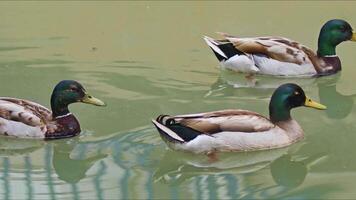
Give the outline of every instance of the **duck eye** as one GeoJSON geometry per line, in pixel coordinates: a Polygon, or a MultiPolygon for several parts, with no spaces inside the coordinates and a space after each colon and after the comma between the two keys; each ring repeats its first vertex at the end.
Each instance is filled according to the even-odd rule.
{"type": "Polygon", "coordinates": [[[340,30],[343,32],[345,32],[347,30],[346,26],[340,26],[340,30]]]}
{"type": "Polygon", "coordinates": [[[77,90],[77,88],[70,88],[68,89],[72,92],[76,92],[77,90]]]}
{"type": "Polygon", "coordinates": [[[300,94],[298,91],[295,91],[294,94],[296,96],[300,94]]]}

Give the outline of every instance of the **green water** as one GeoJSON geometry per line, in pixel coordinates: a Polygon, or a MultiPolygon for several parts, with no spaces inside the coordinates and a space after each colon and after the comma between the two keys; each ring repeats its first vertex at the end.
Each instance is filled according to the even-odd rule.
{"type": "Polygon", "coordinates": [[[90,93],[106,101],[109,106],[104,108],[78,104],[72,105],[69,109],[79,118],[83,131],[80,136],[72,139],[53,141],[14,140],[4,137],[0,137],[0,199],[126,199],[177,198],[209,199],[264,198],[354,198],[356,194],[354,187],[356,180],[356,159],[353,153],[356,139],[356,111],[353,107],[356,91],[354,80],[356,73],[356,43],[348,42],[339,46],[337,52],[342,61],[343,70],[340,74],[318,79],[276,79],[268,77],[257,77],[257,83],[246,82],[243,75],[217,69],[217,60],[202,40],[202,35],[216,36],[214,32],[221,31],[241,36],[280,35],[295,39],[315,49],[320,28],[325,21],[334,18],[343,18],[356,27],[354,15],[356,2],[244,2],[68,2],[0,2],[0,95],[30,99],[48,107],[51,92],[55,84],[62,79],[75,79],[82,83],[90,93]],[[250,153],[231,153],[219,154],[219,161],[212,163],[206,157],[168,150],[149,120],[160,114],[176,114],[200,112],[231,108],[249,109],[267,115],[269,99],[274,87],[284,82],[296,82],[303,86],[308,96],[325,104],[330,108],[326,112],[301,107],[293,111],[293,116],[304,128],[306,136],[304,140],[288,148],[250,153]]]}

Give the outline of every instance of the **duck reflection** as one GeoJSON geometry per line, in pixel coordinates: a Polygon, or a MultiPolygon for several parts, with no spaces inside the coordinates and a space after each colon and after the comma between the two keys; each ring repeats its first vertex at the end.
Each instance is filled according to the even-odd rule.
{"type": "Polygon", "coordinates": [[[25,140],[22,144],[17,140],[8,140],[6,148],[14,147],[14,151],[10,154],[3,153],[0,157],[0,184],[2,188],[0,196],[6,199],[38,199],[42,197],[48,199],[53,199],[65,197],[75,199],[95,199],[116,198],[125,199],[140,198],[144,199],[161,198],[192,198],[201,199],[205,196],[212,199],[233,198],[255,198],[254,194],[271,190],[278,193],[287,189],[275,190],[281,186],[285,188],[297,187],[303,182],[310,168],[320,156],[313,158],[298,158],[294,152],[299,151],[301,144],[296,144],[288,148],[254,152],[228,153],[218,154],[218,160],[214,161],[203,155],[196,155],[188,153],[165,150],[165,145],[157,135],[153,127],[145,127],[134,131],[114,134],[105,138],[83,141],[85,137],[46,142],[25,140]],[[24,190],[16,191],[11,187],[15,184],[24,186],[24,190]],[[262,186],[259,182],[267,183],[262,186]],[[139,190],[140,197],[136,196],[139,190]]]}
{"type": "MultiPolygon", "coordinates": [[[[129,170],[138,165],[143,166],[148,165],[147,160],[142,158],[148,157],[155,145],[141,141],[148,136],[142,133],[152,130],[144,128],[138,131],[134,131],[123,134],[114,134],[109,137],[92,141],[81,141],[77,139],[68,141],[65,140],[54,143],[53,154],[53,166],[59,178],[69,183],[75,183],[86,177],[86,173],[94,164],[98,164],[103,159],[109,156],[114,162],[118,166],[122,169],[129,170]]],[[[150,162],[155,162],[154,160],[150,162]]]]}
{"type": "Polygon", "coordinates": [[[217,160],[212,160],[204,155],[198,155],[189,153],[172,151],[170,150],[166,152],[154,174],[155,181],[162,181],[174,184],[180,183],[196,176],[220,173],[225,173],[242,174],[255,172],[266,167],[274,160],[280,157],[288,151],[288,148],[283,148],[277,149],[263,151],[249,152],[241,152],[221,153],[217,154],[217,160]]]}
{"type": "Polygon", "coordinates": [[[354,101],[356,98],[356,94],[344,95],[337,91],[336,85],[342,75],[340,73],[330,76],[315,78],[292,78],[294,77],[286,78],[281,77],[257,76],[247,77],[243,74],[222,70],[216,82],[212,84],[210,90],[205,95],[205,97],[213,98],[222,96],[227,97],[247,98],[251,97],[256,98],[269,98],[274,89],[282,84],[292,82],[302,86],[302,87],[316,85],[319,93],[320,102],[329,108],[325,111],[327,116],[332,119],[343,119],[349,115],[353,107],[354,101]]]}
{"type": "Polygon", "coordinates": [[[79,142],[77,137],[70,141],[59,141],[53,144],[53,150],[52,165],[55,171],[58,176],[58,178],[69,183],[76,183],[82,179],[86,177],[86,172],[98,161],[108,156],[107,154],[99,153],[95,155],[85,158],[72,158],[71,154],[73,150],[79,142]]]}
{"type": "Polygon", "coordinates": [[[293,156],[289,154],[285,154],[272,162],[270,166],[271,175],[273,179],[277,185],[286,187],[291,188],[297,187],[303,183],[306,177],[308,172],[311,168],[314,165],[327,156],[320,154],[315,155],[299,160],[293,159],[293,156]]]}
{"type": "Polygon", "coordinates": [[[212,84],[210,90],[206,93],[205,97],[228,96],[241,96],[248,97],[252,95],[257,98],[262,97],[269,97],[273,91],[281,85],[287,83],[295,83],[303,87],[311,85],[315,82],[316,78],[305,78],[301,77],[297,78],[291,77],[276,77],[256,75],[256,76],[247,77],[244,74],[223,70],[222,69],[216,82],[212,84]],[[251,91],[251,88],[256,89],[251,91]]]}
{"type": "MultiPolygon", "coordinates": [[[[86,199],[90,198],[105,199],[105,191],[115,189],[117,194],[123,199],[129,199],[130,189],[129,185],[142,177],[148,179],[143,183],[136,183],[135,187],[140,187],[153,184],[151,172],[149,171],[141,173],[140,178],[135,177],[135,172],[132,167],[148,167],[157,161],[153,159],[148,159],[150,152],[151,154],[158,145],[153,144],[151,136],[154,129],[151,127],[125,133],[118,133],[102,139],[97,139],[93,141],[82,141],[86,136],[54,141],[26,140],[20,140],[15,138],[3,137],[0,140],[0,198],[11,199],[35,199],[39,198],[54,199],[69,195],[74,199],[86,199]],[[12,188],[13,184],[20,185],[24,185],[25,189],[17,192],[12,188]],[[105,180],[109,180],[110,184],[108,185],[105,180]],[[112,186],[112,180],[116,185],[112,186]]],[[[152,188],[147,188],[147,191],[140,193],[143,195],[147,193],[146,199],[152,196],[152,188]]]]}
{"type": "Polygon", "coordinates": [[[229,174],[234,174],[234,176],[252,173],[263,169],[269,166],[271,175],[275,183],[279,186],[291,188],[297,187],[303,183],[309,170],[317,163],[327,157],[323,154],[315,154],[305,158],[299,158],[290,153],[296,149],[283,148],[274,150],[251,152],[242,152],[220,153],[218,156],[218,160],[214,161],[210,160],[207,156],[181,152],[169,151],[168,150],[160,162],[157,169],[154,173],[154,180],[174,185],[178,185],[188,180],[202,176],[229,174]]]}
{"type": "Polygon", "coordinates": [[[4,157],[28,154],[37,150],[45,145],[45,142],[42,140],[33,140],[16,138],[4,136],[0,136],[0,157],[4,157]]]}
{"type": "Polygon", "coordinates": [[[353,107],[354,101],[356,98],[356,94],[348,95],[344,95],[338,92],[336,86],[336,84],[340,78],[341,74],[336,74],[336,75],[325,77],[320,78],[317,82],[317,85],[319,89],[319,94],[320,102],[328,107],[326,111],[328,117],[332,119],[342,119],[348,116],[350,113],[353,107]]]}
{"type": "MultiPolygon", "coordinates": [[[[84,178],[87,170],[97,161],[108,156],[105,154],[100,154],[85,158],[86,159],[75,158],[74,160],[71,156],[71,153],[78,143],[80,143],[78,138],[74,138],[67,140],[60,140],[51,142],[47,142],[42,140],[38,140],[22,139],[2,136],[0,140],[0,156],[11,160],[15,156],[19,157],[23,156],[25,161],[23,165],[26,167],[37,168],[37,166],[30,166],[30,159],[29,155],[37,150],[41,150],[45,149],[45,153],[47,154],[47,159],[49,158],[53,168],[57,174],[59,179],[63,180],[69,183],[75,183],[84,178]]],[[[11,164],[21,163],[21,159],[14,162],[11,164]]],[[[51,167],[46,166],[49,170],[51,167]]]]}

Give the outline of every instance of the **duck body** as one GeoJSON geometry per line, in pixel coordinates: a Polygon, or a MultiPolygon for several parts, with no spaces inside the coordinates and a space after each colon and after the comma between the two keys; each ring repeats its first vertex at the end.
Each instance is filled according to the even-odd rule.
{"type": "Polygon", "coordinates": [[[306,46],[284,37],[259,37],[241,38],[222,33],[224,39],[220,40],[216,40],[206,36],[204,38],[205,41],[212,50],[223,68],[239,72],[251,74],[259,74],[281,76],[300,76],[304,77],[328,75],[336,73],[341,70],[341,62],[335,51],[336,46],[340,43],[347,40],[356,41],[356,36],[351,27],[348,23],[342,20],[329,20],[322,28],[319,37],[318,51],[315,52],[306,46]]]}
{"type": "Polygon", "coordinates": [[[301,76],[303,77],[321,75],[332,74],[341,70],[341,62],[337,55],[323,58],[318,56],[309,48],[289,39],[280,37],[268,37],[246,38],[238,38],[231,36],[225,36],[225,40],[217,40],[207,37],[203,37],[207,43],[213,50],[219,48],[224,50],[216,57],[219,59],[221,67],[227,69],[234,71],[252,74],[259,74],[281,76],[301,76]],[[236,51],[237,48],[240,51],[236,51]],[[225,52],[230,51],[230,53],[225,52]]]}
{"type": "Polygon", "coordinates": [[[170,147],[176,150],[190,151],[196,153],[213,152],[217,150],[222,151],[251,151],[278,148],[284,147],[302,139],[304,136],[303,130],[295,120],[290,120],[279,125],[274,124],[269,120],[263,116],[257,113],[245,110],[237,110],[224,110],[190,115],[168,116],[159,117],[153,122],[159,131],[162,138],[170,143],[170,147]],[[182,132],[176,131],[181,129],[182,132]]]}
{"type": "Polygon", "coordinates": [[[269,108],[270,112],[270,119],[267,118],[255,112],[245,110],[235,109],[225,110],[195,114],[171,116],[165,115],[161,115],[155,120],[151,120],[158,130],[163,140],[167,143],[170,148],[177,150],[189,151],[195,153],[208,153],[218,151],[253,151],[285,147],[304,138],[304,133],[299,124],[290,117],[290,109],[301,106],[313,107],[319,109],[325,109],[326,107],[313,101],[306,97],[303,90],[298,86],[294,84],[285,84],[276,89],[271,99],[269,108]]]}
{"type": "MultiPolygon", "coordinates": [[[[71,137],[78,135],[81,131],[79,122],[73,114],[68,111],[67,106],[72,101],[65,102],[67,97],[66,95],[72,95],[76,98],[75,94],[80,92],[82,89],[79,83],[72,81],[62,81],[56,86],[71,85],[72,89],[63,89],[54,90],[54,93],[59,95],[52,95],[51,101],[52,107],[58,114],[56,114],[47,108],[41,105],[31,101],[21,99],[6,97],[0,97],[0,135],[11,136],[21,138],[52,139],[57,139],[71,137]],[[64,103],[59,105],[58,97],[60,96],[61,100],[60,101],[64,103]],[[74,88],[78,88],[76,92],[74,88]]],[[[92,101],[85,103],[90,103],[96,105],[104,105],[104,103],[97,99],[90,96],[92,101]]],[[[83,92],[83,94],[78,94],[78,99],[73,102],[79,101],[79,99],[85,99],[89,96],[83,92]]],[[[88,100],[83,100],[83,102],[88,100]]]]}

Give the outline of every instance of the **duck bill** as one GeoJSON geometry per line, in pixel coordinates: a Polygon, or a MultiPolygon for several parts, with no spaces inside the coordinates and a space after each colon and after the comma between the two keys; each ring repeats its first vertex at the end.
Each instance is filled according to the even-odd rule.
{"type": "Polygon", "coordinates": [[[106,104],[102,101],[99,99],[92,96],[88,94],[85,94],[84,98],[81,101],[81,102],[94,105],[99,106],[106,106],[106,104]]]}
{"type": "Polygon", "coordinates": [[[310,99],[311,98],[306,97],[305,103],[304,106],[309,107],[310,107],[322,110],[326,109],[327,107],[310,99]]]}
{"type": "Polygon", "coordinates": [[[356,33],[354,31],[350,40],[352,41],[356,41],[356,33]]]}

